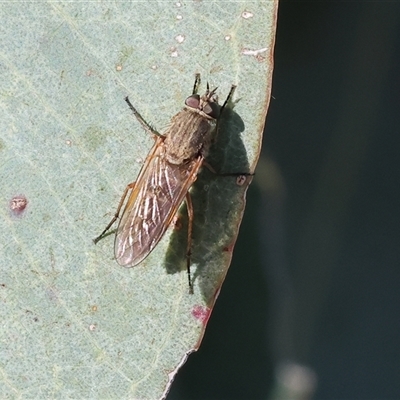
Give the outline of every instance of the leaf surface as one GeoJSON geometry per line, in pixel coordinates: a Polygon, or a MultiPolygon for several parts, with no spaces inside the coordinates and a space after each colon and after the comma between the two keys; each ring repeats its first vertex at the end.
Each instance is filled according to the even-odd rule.
{"type": "Polygon", "coordinates": [[[245,193],[251,178],[241,182],[236,177],[215,175],[204,168],[192,190],[195,218],[192,264],[194,295],[189,295],[185,267],[186,225],[185,208],[180,209],[181,229],[171,228],[148,258],[138,266],[130,269],[121,267],[113,260],[113,235],[108,236],[95,246],[92,241],[110,221],[125,186],[134,180],[153,142],[133,117],[124,100],[127,95],[145,119],[160,131],[183,106],[185,98],[191,94],[195,72],[201,73],[204,91],[206,82],[217,89],[222,102],[233,84],[237,85],[233,107],[224,114],[217,139],[208,161],[219,173],[252,172],[257,162],[270,91],[277,2],[219,2],[213,1],[159,2],[42,2],[33,3],[3,3],[0,28],[2,39],[1,59],[0,197],[0,294],[2,317],[0,360],[0,391],[4,397],[123,398],[155,399],[165,396],[176,371],[190,353],[198,348],[209,316],[229,266],[245,204],[245,193]]]}

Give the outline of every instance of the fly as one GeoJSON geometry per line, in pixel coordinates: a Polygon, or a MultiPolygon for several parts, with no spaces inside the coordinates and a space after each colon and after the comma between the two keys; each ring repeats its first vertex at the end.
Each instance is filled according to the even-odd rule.
{"type": "Polygon", "coordinates": [[[236,86],[232,85],[230,92],[222,107],[217,104],[216,89],[210,90],[208,84],[206,92],[202,97],[197,94],[200,83],[200,75],[196,74],[192,95],[186,98],[184,108],[172,118],[169,126],[162,135],[145,121],[126,96],[125,100],[136,118],[145,130],[155,138],[155,142],[146,159],[135,182],[129,184],[124,191],[114,216],[102,233],[94,240],[94,244],[101,240],[117,219],[127,196],[127,200],[116,232],[114,250],[116,260],[121,266],[132,267],[138,264],[146,258],[162,238],[182,202],[186,200],[188,215],[188,230],[186,256],[189,292],[193,294],[193,289],[190,270],[190,261],[192,244],[193,210],[192,202],[189,190],[196,179],[199,171],[203,164],[212,169],[205,161],[216,130],[219,117],[232,96],[236,86]]]}

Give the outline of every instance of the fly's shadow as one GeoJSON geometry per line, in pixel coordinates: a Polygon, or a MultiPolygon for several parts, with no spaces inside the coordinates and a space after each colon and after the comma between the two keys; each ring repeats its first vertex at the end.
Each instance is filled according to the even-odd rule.
{"type": "MultiPolygon", "coordinates": [[[[193,204],[193,222],[191,260],[191,273],[194,286],[200,289],[206,302],[212,302],[215,295],[215,290],[221,285],[226,273],[226,266],[229,262],[232,245],[236,241],[237,230],[240,222],[244,195],[248,184],[240,185],[240,175],[251,175],[246,151],[240,134],[244,131],[244,122],[232,108],[233,104],[228,104],[224,109],[218,121],[215,141],[211,147],[205,162],[215,171],[211,172],[209,168],[203,167],[190,191],[193,204]]],[[[180,209],[177,215],[175,227],[171,235],[168,250],[165,261],[165,266],[168,273],[175,273],[186,269],[186,255],[188,220],[186,203],[180,209]]]]}

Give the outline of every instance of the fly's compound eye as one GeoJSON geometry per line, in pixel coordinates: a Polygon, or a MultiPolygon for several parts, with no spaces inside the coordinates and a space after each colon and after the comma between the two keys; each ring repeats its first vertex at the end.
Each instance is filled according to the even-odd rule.
{"type": "Polygon", "coordinates": [[[189,96],[185,101],[185,105],[189,107],[194,109],[198,109],[200,104],[200,96],[196,94],[189,96]]]}
{"type": "Polygon", "coordinates": [[[207,102],[204,106],[202,111],[209,116],[214,119],[217,119],[219,116],[219,106],[214,102],[207,102]]]}

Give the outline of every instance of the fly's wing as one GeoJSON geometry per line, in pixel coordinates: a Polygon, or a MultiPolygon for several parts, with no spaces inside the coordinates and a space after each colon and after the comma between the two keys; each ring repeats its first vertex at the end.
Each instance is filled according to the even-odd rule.
{"type": "Polygon", "coordinates": [[[163,139],[159,138],[147,158],[128,200],[119,224],[115,240],[115,256],[118,263],[123,266],[134,266],[141,262],[154,248],[160,240],[167,229],[190,187],[196,179],[198,171],[203,163],[203,157],[199,157],[190,162],[183,165],[170,164],[165,157],[165,149],[163,139]]]}

